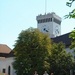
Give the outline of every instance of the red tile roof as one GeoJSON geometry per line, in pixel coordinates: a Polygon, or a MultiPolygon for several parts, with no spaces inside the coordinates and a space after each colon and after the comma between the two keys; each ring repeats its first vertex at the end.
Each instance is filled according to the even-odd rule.
{"type": "Polygon", "coordinates": [[[0,44],[0,53],[10,53],[11,51],[11,50],[8,46],[4,44],[0,44]]]}
{"type": "Polygon", "coordinates": [[[0,57],[6,57],[4,58],[10,57],[14,57],[14,53],[13,50],[11,50],[8,46],[4,44],[0,44],[0,57]]]}

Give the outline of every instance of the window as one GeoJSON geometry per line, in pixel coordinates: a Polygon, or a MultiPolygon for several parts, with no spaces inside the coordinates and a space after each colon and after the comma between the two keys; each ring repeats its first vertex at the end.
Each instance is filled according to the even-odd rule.
{"type": "Polygon", "coordinates": [[[38,24],[39,23],[51,22],[52,20],[52,18],[48,18],[44,19],[38,20],[38,24]]]}
{"type": "Polygon", "coordinates": [[[3,73],[5,73],[5,69],[3,69],[3,73]]]}
{"type": "Polygon", "coordinates": [[[52,21],[52,18],[50,18],[50,21],[52,21]]]}
{"type": "Polygon", "coordinates": [[[9,65],[8,70],[8,75],[10,75],[11,71],[11,67],[9,65]]]}
{"type": "Polygon", "coordinates": [[[54,22],[58,24],[62,23],[60,22],[62,21],[57,20],[59,19],[54,18],[54,22]]]}

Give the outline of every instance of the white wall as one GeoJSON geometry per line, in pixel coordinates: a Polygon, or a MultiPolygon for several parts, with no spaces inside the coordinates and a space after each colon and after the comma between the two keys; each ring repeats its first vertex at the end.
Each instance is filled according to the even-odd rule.
{"type": "Polygon", "coordinates": [[[14,58],[10,57],[11,58],[6,58],[0,59],[0,72],[3,72],[3,69],[6,69],[6,74],[8,75],[8,68],[10,65],[10,75],[14,75],[15,74],[14,71],[12,64],[14,62],[14,58]]]}
{"type": "Polygon", "coordinates": [[[0,58],[0,72],[2,72],[2,69],[5,68],[6,68],[5,58],[0,58]]]}

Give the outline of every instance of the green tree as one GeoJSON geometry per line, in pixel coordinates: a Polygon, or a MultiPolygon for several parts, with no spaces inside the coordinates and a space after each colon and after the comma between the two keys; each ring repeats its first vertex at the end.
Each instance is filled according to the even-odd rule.
{"type": "Polygon", "coordinates": [[[69,75],[70,71],[70,70],[73,66],[73,62],[72,55],[71,54],[66,52],[64,44],[60,42],[61,43],[55,44],[57,43],[53,43],[53,46],[51,47],[53,47],[51,51],[51,56],[49,58],[50,68],[50,72],[53,72],[54,74],[55,75],[69,75]]]}
{"type": "MultiPolygon", "coordinates": [[[[70,48],[74,50],[73,54],[74,52],[74,57],[75,55],[75,27],[74,29],[69,36],[71,39],[71,43],[70,48]]],[[[75,19],[75,9],[74,9],[70,12],[69,13],[69,14],[64,17],[68,18],[72,18],[75,19]]],[[[68,0],[70,1],[65,4],[70,7],[72,6],[72,5],[75,1],[75,0],[68,0]]],[[[75,61],[74,59],[73,66],[75,66],[75,61]]],[[[75,67],[73,67],[73,70],[75,70],[75,67]]]]}
{"type": "MultiPolygon", "coordinates": [[[[71,33],[69,37],[72,38],[71,43],[71,44],[70,48],[73,49],[74,49],[74,55],[75,53],[75,28],[71,33]]],[[[66,15],[67,19],[69,17],[70,18],[74,18],[75,20],[75,9],[73,9],[72,12],[69,12],[69,15],[66,15]]],[[[71,7],[75,0],[68,0],[70,1],[65,4],[70,7],[71,7]]]]}
{"type": "MultiPolygon", "coordinates": [[[[71,12],[70,11],[68,15],[65,15],[65,18],[75,18],[75,10],[74,8],[71,12]]],[[[67,6],[71,7],[75,0],[70,0],[67,2],[66,3],[67,6]]]]}
{"type": "MultiPolygon", "coordinates": [[[[75,30],[74,30],[70,33],[69,37],[71,38],[71,42],[70,49],[73,49],[74,60],[73,65],[73,72],[75,69],[75,30]]],[[[75,73],[75,72],[74,71],[74,73],[75,73]]]]}
{"type": "Polygon", "coordinates": [[[35,70],[37,70],[39,74],[42,74],[44,70],[48,70],[50,65],[49,64],[47,61],[48,61],[48,56],[52,53],[50,52],[51,48],[51,43],[50,45],[51,42],[49,37],[47,37],[49,36],[42,33],[38,30],[36,29],[30,28],[26,30],[24,30],[20,33],[18,38],[15,44],[14,48],[15,58],[15,63],[14,61],[13,65],[16,71],[17,75],[24,75],[31,74],[32,75],[35,70]]]}
{"type": "Polygon", "coordinates": [[[70,45],[71,50],[73,47],[75,50],[75,30],[73,30],[70,35],[69,37],[72,38],[71,43],[71,47],[70,45]]]}

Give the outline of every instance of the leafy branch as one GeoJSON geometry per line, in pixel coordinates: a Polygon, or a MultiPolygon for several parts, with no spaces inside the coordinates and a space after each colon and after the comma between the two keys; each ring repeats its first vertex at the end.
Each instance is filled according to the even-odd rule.
{"type": "MultiPolygon", "coordinates": [[[[74,18],[75,20],[75,9],[74,9],[70,12],[68,13],[70,14],[63,16],[66,18],[74,18]]],[[[71,7],[73,3],[75,0],[69,0],[69,2],[66,2],[66,5],[69,7],[71,7]]]]}

